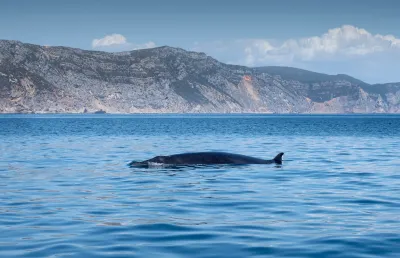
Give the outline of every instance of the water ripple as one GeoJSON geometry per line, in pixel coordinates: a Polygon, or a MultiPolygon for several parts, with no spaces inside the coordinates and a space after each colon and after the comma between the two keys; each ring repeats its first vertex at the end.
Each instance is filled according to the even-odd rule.
{"type": "Polygon", "coordinates": [[[108,116],[0,116],[0,257],[250,257],[400,257],[400,178],[398,174],[400,150],[400,116],[235,116],[108,116]],[[232,151],[271,159],[279,151],[285,151],[284,164],[280,166],[205,167],[170,169],[134,169],[127,166],[128,162],[166,153],[174,153],[197,150],[232,151]]]}

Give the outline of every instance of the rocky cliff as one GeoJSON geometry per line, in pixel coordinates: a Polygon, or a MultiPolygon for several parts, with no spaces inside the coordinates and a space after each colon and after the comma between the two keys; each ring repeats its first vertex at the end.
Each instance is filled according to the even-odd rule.
{"type": "Polygon", "coordinates": [[[246,112],[279,113],[364,113],[385,112],[396,113],[400,112],[400,83],[394,84],[370,85],[346,75],[326,75],[288,67],[268,67],[252,68],[224,64],[202,53],[192,52],[177,48],[163,47],[117,53],[90,51],[64,47],[48,47],[3,40],[0,44],[0,112],[5,113],[33,112],[38,113],[75,113],[104,111],[108,113],[149,113],[153,112],[168,113],[172,112],[187,113],[209,112],[213,113],[246,112]]]}

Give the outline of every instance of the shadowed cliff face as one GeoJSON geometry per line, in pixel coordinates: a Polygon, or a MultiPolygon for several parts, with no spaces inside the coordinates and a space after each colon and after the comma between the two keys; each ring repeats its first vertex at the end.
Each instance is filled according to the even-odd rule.
{"type": "Polygon", "coordinates": [[[223,64],[203,53],[189,52],[178,48],[164,47],[118,53],[95,52],[63,47],[45,47],[13,41],[0,41],[0,112],[36,112],[40,113],[65,112],[70,113],[104,111],[112,113],[163,112],[232,112],[305,113],[388,112],[397,113],[400,109],[400,84],[369,85],[346,75],[326,75],[288,67],[271,67],[251,68],[223,64]]]}

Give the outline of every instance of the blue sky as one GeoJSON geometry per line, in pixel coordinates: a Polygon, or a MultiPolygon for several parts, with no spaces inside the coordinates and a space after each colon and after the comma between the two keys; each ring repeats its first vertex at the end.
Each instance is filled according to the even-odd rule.
{"type": "Polygon", "coordinates": [[[371,1],[367,0],[356,0],[350,1],[284,0],[208,1],[156,0],[136,1],[89,1],[2,0],[0,4],[0,39],[10,39],[42,45],[61,45],[91,50],[120,51],[166,45],[204,52],[223,62],[252,66],[275,65],[292,66],[330,74],[345,73],[372,83],[381,82],[400,81],[400,1],[392,0],[371,1]]]}

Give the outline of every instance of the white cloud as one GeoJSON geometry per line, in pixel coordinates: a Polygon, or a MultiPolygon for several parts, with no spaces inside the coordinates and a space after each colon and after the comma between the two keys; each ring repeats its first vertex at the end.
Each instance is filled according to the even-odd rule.
{"type": "Polygon", "coordinates": [[[94,49],[111,50],[132,50],[148,48],[153,48],[157,46],[154,42],[150,41],[146,43],[140,44],[131,43],[127,41],[126,37],[120,34],[111,34],[99,39],[94,39],[92,42],[92,48],[94,49]]]}
{"type": "MultiPolygon", "coordinates": [[[[221,42],[221,41],[202,43],[197,43],[193,49],[196,51],[202,51],[224,62],[242,65],[253,66],[280,65],[291,66],[318,71],[332,73],[350,73],[355,70],[355,77],[359,74],[363,75],[361,69],[365,67],[367,62],[371,63],[377,60],[382,61],[381,66],[392,69],[392,65],[400,66],[400,39],[392,35],[387,35],[373,34],[364,29],[349,25],[344,26],[328,30],[325,34],[318,36],[280,41],[272,39],[244,39],[221,42]],[[351,70],[342,71],[343,64],[351,70]],[[359,66],[358,70],[352,66],[359,66]]],[[[377,77],[373,77],[368,73],[377,73],[378,71],[364,71],[365,77],[373,81],[381,80],[377,77]]],[[[385,68],[381,68],[381,78],[389,74],[385,72],[385,68]]],[[[400,82],[400,75],[397,77],[400,82]]]]}
{"type": "Polygon", "coordinates": [[[383,36],[379,34],[374,35],[365,30],[350,25],[346,25],[339,28],[331,29],[326,33],[320,36],[298,39],[289,39],[280,44],[273,45],[267,40],[258,39],[256,40],[248,40],[248,44],[244,50],[247,65],[257,65],[262,64],[268,61],[284,61],[288,63],[295,61],[303,61],[324,60],[346,58],[354,57],[389,51],[400,51],[400,40],[392,35],[383,36]]]}
{"type": "Polygon", "coordinates": [[[100,39],[94,39],[92,42],[92,47],[95,48],[102,47],[106,47],[115,45],[119,45],[126,44],[127,42],[126,38],[122,35],[120,34],[110,34],[112,35],[107,35],[104,37],[100,39]]]}
{"type": "Polygon", "coordinates": [[[156,47],[156,44],[154,42],[150,41],[149,42],[142,44],[131,44],[130,42],[130,45],[134,48],[132,48],[133,50],[138,49],[152,48],[156,47]]]}

